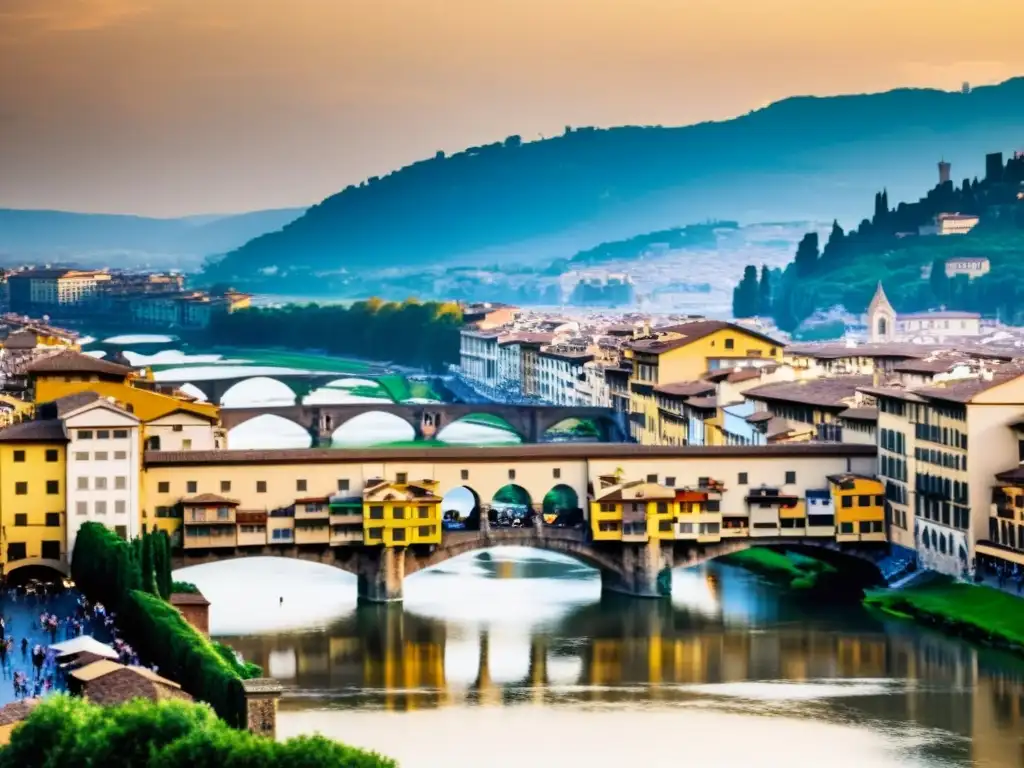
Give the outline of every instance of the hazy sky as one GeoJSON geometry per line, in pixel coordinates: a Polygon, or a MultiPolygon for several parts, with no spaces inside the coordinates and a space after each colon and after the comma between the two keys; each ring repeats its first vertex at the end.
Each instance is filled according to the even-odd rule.
{"type": "Polygon", "coordinates": [[[962,81],[989,83],[1024,74],[1024,0],[455,0],[0,0],[0,206],[172,215],[309,204],[372,174],[381,174],[441,149],[452,151],[517,133],[528,139],[561,132],[565,125],[676,124],[733,116],[787,95],[874,91],[905,85],[957,88],[962,81]]]}

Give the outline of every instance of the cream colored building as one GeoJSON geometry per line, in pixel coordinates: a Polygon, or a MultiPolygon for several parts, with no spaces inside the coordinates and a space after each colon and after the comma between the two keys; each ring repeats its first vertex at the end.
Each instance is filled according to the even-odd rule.
{"type": "Polygon", "coordinates": [[[971,279],[983,276],[989,273],[991,268],[989,259],[984,257],[960,257],[949,259],[945,263],[945,273],[948,278],[952,278],[963,275],[971,279]]]}
{"type": "Polygon", "coordinates": [[[980,221],[978,216],[956,213],[941,213],[933,219],[933,224],[924,225],[919,228],[919,234],[923,236],[932,235],[946,236],[951,235],[961,235],[969,233],[980,221]]]}
{"type": "MultiPolygon", "coordinates": [[[[889,343],[913,340],[941,343],[951,339],[970,338],[981,336],[981,317],[980,313],[941,310],[921,313],[897,314],[879,284],[867,311],[867,320],[870,342],[875,343],[889,343]]],[[[906,358],[922,356],[907,354],[906,358]]]]}
{"type": "Polygon", "coordinates": [[[494,329],[481,330],[473,327],[466,327],[460,331],[460,370],[463,377],[472,384],[488,389],[496,389],[500,383],[499,371],[499,339],[503,334],[502,330],[494,329]]]}
{"type": "Polygon", "coordinates": [[[40,309],[84,303],[96,298],[102,284],[110,281],[111,277],[108,273],[101,271],[71,270],[33,270],[11,275],[10,279],[17,281],[26,280],[29,284],[28,296],[30,303],[40,309]]]}
{"type": "Polygon", "coordinates": [[[174,451],[213,450],[226,447],[226,439],[216,417],[206,417],[200,414],[181,410],[172,412],[143,424],[143,435],[147,449],[152,450],[174,451]]]}
{"type": "Polygon", "coordinates": [[[1024,375],[1019,368],[1009,367],[974,378],[953,380],[911,391],[896,387],[869,387],[861,390],[875,397],[878,407],[878,476],[884,481],[891,538],[892,543],[915,550],[924,567],[959,577],[973,569],[976,543],[988,537],[989,516],[994,476],[1012,467],[1018,451],[1017,439],[1011,425],[1019,421],[1024,399],[1024,375]]]}
{"type": "Polygon", "coordinates": [[[869,473],[875,466],[874,450],[865,446],[811,444],[791,446],[703,448],[570,443],[563,444],[477,448],[435,448],[427,458],[401,459],[391,450],[337,451],[325,450],[223,451],[180,453],[148,452],[146,458],[143,486],[143,521],[174,532],[180,527],[180,516],[174,512],[187,500],[209,493],[234,500],[237,514],[262,514],[267,522],[263,541],[291,543],[291,538],[274,538],[272,528],[293,526],[292,518],[275,513],[295,506],[301,500],[335,495],[362,496],[368,484],[432,480],[442,497],[455,488],[468,487],[485,507],[507,486],[519,487],[535,511],[541,512],[545,496],[558,486],[573,490],[580,506],[586,509],[589,489],[602,487],[602,478],[642,479],[668,486],[697,486],[709,476],[722,483],[722,510],[745,509],[752,487],[774,487],[801,496],[809,489],[828,488],[828,476],[848,472],[869,473]]]}

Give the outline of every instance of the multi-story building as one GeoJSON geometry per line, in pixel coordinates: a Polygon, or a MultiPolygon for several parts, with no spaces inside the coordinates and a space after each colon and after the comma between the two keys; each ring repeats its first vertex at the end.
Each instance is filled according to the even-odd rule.
{"type": "MultiPolygon", "coordinates": [[[[952,339],[973,338],[981,335],[981,315],[973,312],[943,311],[903,314],[897,314],[879,284],[867,312],[867,324],[871,341],[884,343],[920,339],[925,339],[940,343],[952,339]]],[[[919,353],[908,357],[923,357],[919,353]]]]}
{"type": "Polygon", "coordinates": [[[486,390],[496,390],[500,387],[498,355],[498,342],[503,332],[497,329],[479,329],[475,327],[464,327],[460,333],[460,372],[469,382],[486,390]]]}
{"type": "Polygon", "coordinates": [[[985,275],[991,271],[991,267],[989,259],[985,257],[958,257],[945,260],[944,268],[947,278],[954,278],[962,275],[966,276],[970,279],[974,279],[985,275]]]}
{"type": "Polygon", "coordinates": [[[54,420],[31,420],[0,429],[0,570],[5,575],[17,568],[29,565],[46,565],[66,574],[67,566],[65,537],[66,511],[66,449],[67,437],[62,422],[54,420]]]}
{"type": "Polygon", "coordinates": [[[919,234],[923,236],[932,235],[946,236],[951,235],[961,235],[969,233],[979,222],[980,218],[974,215],[955,213],[941,213],[936,216],[931,224],[919,226],[919,234]]]}
{"type": "Polygon", "coordinates": [[[131,539],[140,534],[140,517],[139,510],[141,466],[140,419],[95,392],[82,392],[37,406],[37,418],[62,422],[67,436],[67,505],[66,550],[70,559],[80,526],[87,522],[100,523],[117,532],[122,538],[131,539]]]}
{"type": "Polygon", "coordinates": [[[844,435],[844,423],[842,415],[865,398],[858,391],[858,387],[871,386],[873,377],[855,376],[840,376],[831,378],[803,379],[766,384],[748,389],[744,393],[747,400],[754,403],[753,420],[767,423],[772,419],[784,420],[789,430],[787,440],[820,440],[836,442],[853,442],[874,443],[874,433],[851,430],[851,435],[844,435]]]}
{"type": "Polygon", "coordinates": [[[363,492],[363,542],[367,545],[402,546],[417,544],[439,544],[441,540],[441,498],[437,493],[437,482],[432,480],[408,481],[407,473],[399,473],[393,483],[376,477],[368,481],[363,492]]]}
{"type": "Polygon", "coordinates": [[[16,313],[27,314],[59,310],[66,307],[87,304],[96,300],[104,284],[111,279],[110,273],[103,271],[66,269],[32,269],[8,274],[10,290],[10,309],[16,313]]]}
{"type": "Polygon", "coordinates": [[[1024,376],[1018,366],[1008,365],[973,378],[948,380],[937,385],[908,390],[897,387],[868,387],[861,390],[875,397],[878,405],[878,476],[883,480],[891,542],[916,551],[921,563],[930,569],[958,576],[971,571],[976,554],[976,542],[988,536],[993,478],[1017,457],[1018,445],[1011,425],[1019,421],[1024,394],[1024,376]],[[968,455],[968,446],[976,449],[968,455]]]}
{"type": "Polygon", "coordinates": [[[587,387],[588,382],[584,366],[593,360],[593,355],[583,348],[567,346],[549,346],[539,349],[537,377],[540,398],[551,404],[571,406],[576,405],[590,405],[592,395],[587,387]]]}
{"type": "Polygon", "coordinates": [[[215,424],[220,414],[217,405],[193,401],[189,398],[176,396],[171,388],[162,388],[154,383],[147,371],[137,371],[129,367],[97,358],[72,350],[65,350],[55,354],[38,358],[25,367],[36,403],[52,401],[78,392],[93,392],[113,400],[146,424],[178,412],[191,413],[209,422],[211,435],[216,431],[215,424]]]}
{"type": "Polygon", "coordinates": [[[697,381],[707,373],[725,368],[752,367],[781,362],[782,344],[749,328],[718,321],[701,320],[657,330],[654,334],[629,342],[625,348],[633,360],[630,381],[630,428],[633,439],[645,444],[656,444],[661,430],[656,388],[675,383],[697,381]]]}

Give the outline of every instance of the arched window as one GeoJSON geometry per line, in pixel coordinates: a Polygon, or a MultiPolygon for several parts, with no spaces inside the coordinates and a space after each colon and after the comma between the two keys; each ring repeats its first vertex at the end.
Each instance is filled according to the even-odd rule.
{"type": "Polygon", "coordinates": [[[888,323],[886,317],[880,317],[877,324],[878,331],[878,335],[882,337],[886,336],[888,332],[888,323]]]}
{"type": "Polygon", "coordinates": [[[939,538],[939,549],[942,554],[946,554],[947,550],[946,539],[946,535],[942,534],[939,538]]]}

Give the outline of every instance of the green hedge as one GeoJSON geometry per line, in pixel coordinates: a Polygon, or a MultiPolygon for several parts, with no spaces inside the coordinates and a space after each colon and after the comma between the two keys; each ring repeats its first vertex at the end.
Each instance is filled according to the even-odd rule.
{"type": "Polygon", "coordinates": [[[157,596],[137,590],[132,592],[124,604],[118,624],[129,638],[129,642],[142,652],[147,661],[158,665],[160,673],[179,683],[183,689],[194,697],[210,704],[220,717],[233,727],[246,728],[246,707],[242,676],[226,661],[209,640],[188,623],[177,609],[157,596]]]}
{"type": "Polygon", "coordinates": [[[90,600],[101,602],[118,613],[118,626],[125,638],[148,663],[157,664],[161,673],[181,684],[182,688],[195,698],[209,703],[228,724],[240,728],[246,727],[245,697],[241,679],[261,676],[257,665],[241,664],[232,653],[230,660],[205,637],[187,622],[179,611],[157,594],[170,587],[169,570],[161,576],[159,539],[167,537],[162,534],[155,535],[148,546],[144,540],[129,543],[104,526],[94,523],[84,523],[78,534],[73,555],[71,573],[76,585],[90,600]],[[143,578],[143,564],[138,561],[145,545],[150,552],[144,559],[149,578],[143,578]],[[146,581],[151,591],[142,589],[146,581]]]}
{"type": "Polygon", "coordinates": [[[270,768],[280,766],[305,768],[398,768],[393,760],[316,736],[295,738],[280,742],[232,729],[217,719],[208,707],[179,701],[152,702],[139,700],[113,707],[100,707],[82,699],[56,695],[39,704],[28,718],[13,731],[10,744],[0,751],[0,768],[67,768],[75,766],[115,766],[121,768],[270,768]]]}

